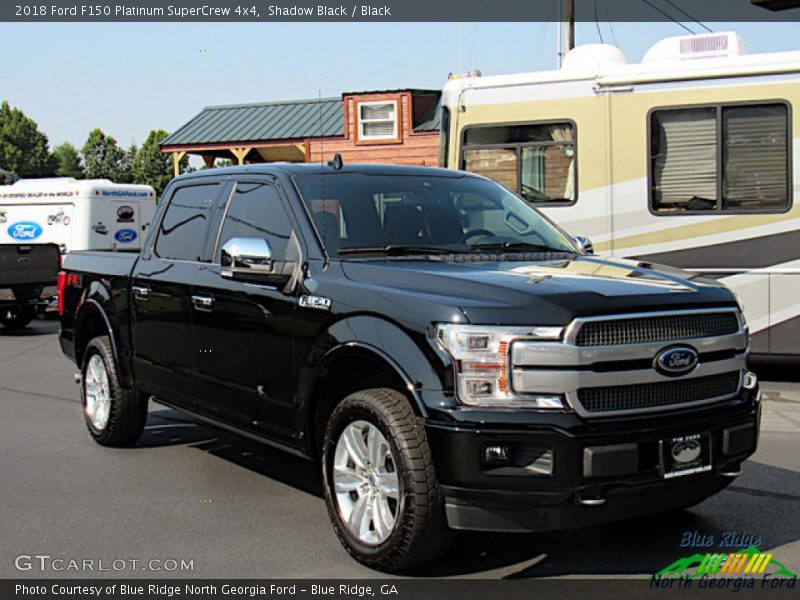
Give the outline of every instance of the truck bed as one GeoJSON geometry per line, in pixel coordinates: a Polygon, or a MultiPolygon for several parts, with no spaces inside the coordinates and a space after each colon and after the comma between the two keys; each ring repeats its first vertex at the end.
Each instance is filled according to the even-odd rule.
{"type": "Polygon", "coordinates": [[[128,252],[102,250],[104,251],[78,251],[69,253],[65,258],[63,266],[64,270],[90,274],[95,274],[110,277],[128,277],[135,262],[139,255],[138,251],[128,252]]]}

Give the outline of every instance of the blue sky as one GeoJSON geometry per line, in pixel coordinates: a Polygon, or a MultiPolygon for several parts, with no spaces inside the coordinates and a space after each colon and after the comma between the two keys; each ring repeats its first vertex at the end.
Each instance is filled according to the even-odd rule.
{"type": "MultiPolygon", "coordinates": [[[[81,148],[90,130],[98,126],[125,146],[143,141],[150,130],[161,127],[171,132],[207,105],[327,96],[337,96],[344,91],[406,87],[441,88],[449,72],[479,67],[485,75],[555,68],[556,23],[397,23],[201,24],[181,23],[17,24],[1,23],[0,28],[0,56],[4,57],[0,96],[32,117],[48,136],[52,147],[66,140],[81,148]]],[[[742,35],[751,53],[800,49],[800,23],[707,23],[715,31],[734,29],[742,35]]],[[[607,43],[616,41],[630,62],[639,61],[647,48],[659,38],[686,33],[677,24],[667,23],[601,23],[601,31],[607,43]]],[[[577,23],[577,43],[599,42],[595,23],[577,23]]],[[[699,32],[699,25],[687,24],[699,32]]]]}

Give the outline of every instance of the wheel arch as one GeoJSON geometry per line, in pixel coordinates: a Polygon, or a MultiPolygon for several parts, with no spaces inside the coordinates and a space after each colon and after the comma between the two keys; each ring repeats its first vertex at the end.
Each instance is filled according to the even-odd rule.
{"type": "Polygon", "coordinates": [[[332,348],[318,364],[313,382],[308,391],[306,418],[310,451],[311,455],[317,457],[321,455],[323,438],[328,418],[336,406],[347,396],[358,391],[374,388],[390,388],[402,393],[407,399],[414,413],[423,417],[428,414],[419,392],[418,386],[397,362],[383,350],[364,342],[349,342],[332,348]]]}
{"type": "Polygon", "coordinates": [[[120,361],[114,331],[109,319],[99,302],[90,298],[82,303],[78,312],[75,323],[75,352],[76,364],[80,367],[83,363],[85,352],[89,343],[94,337],[106,335],[109,339],[114,359],[119,369],[120,361]]]}

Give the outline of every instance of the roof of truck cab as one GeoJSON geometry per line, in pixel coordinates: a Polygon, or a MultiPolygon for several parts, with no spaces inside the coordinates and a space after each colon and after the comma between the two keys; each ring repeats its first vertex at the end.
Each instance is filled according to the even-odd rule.
{"type": "Polygon", "coordinates": [[[423,177],[439,177],[460,178],[476,176],[466,172],[433,167],[421,166],[379,164],[345,164],[338,170],[326,164],[312,163],[261,163],[257,164],[206,169],[183,175],[178,178],[182,180],[212,176],[229,176],[247,174],[259,174],[276,175],[281,174],[290,176],[301,175],[333,175],[347,173],[355,173],[371,175],[399,175],[423,177]]]}

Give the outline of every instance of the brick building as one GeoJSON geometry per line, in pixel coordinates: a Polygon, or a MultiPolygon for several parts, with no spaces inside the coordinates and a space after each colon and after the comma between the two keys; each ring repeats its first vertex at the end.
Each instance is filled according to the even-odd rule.
{"type": "Polygon", "coordinates": [[[396,90],[345,93],[341,97],[316,100],[284,101],[207,107],[161,142],[161,151],[173,155],[175,167],[186,154],[202,156],[207,166],[213,166],[217,159],[230,159],[236,164],[280,161],[299,162],[315,162],[329,159],[338,152],[345,162],[436,165],[438,161],[440,92],[436,90],[400,89],[396,90]]]}

